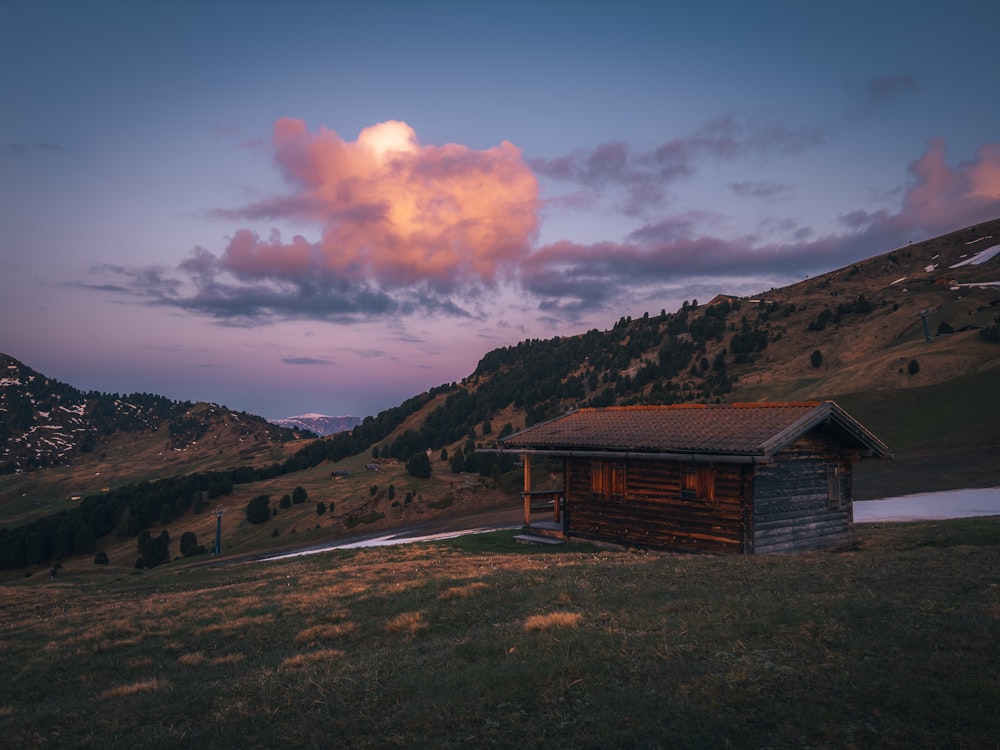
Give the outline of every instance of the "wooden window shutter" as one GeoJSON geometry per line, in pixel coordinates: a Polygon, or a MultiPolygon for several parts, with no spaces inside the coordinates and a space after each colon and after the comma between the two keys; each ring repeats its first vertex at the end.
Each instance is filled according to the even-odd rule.
{"type": "Polygon", "coordinates": [[[625,462],[594,460],[591,463],[591,478],[592,496],[596,499],[620,501],[624,499],[625,489],[625,462]]]}
{"type": "Polygon", "coordinates": [[[839,464],[834,463],[827,466],[827,475],[828,507],[831,509],[842,509],[844,505],[841,480],[841,470],[839,464]]]}
{"type": "Polygon", "coordinates": [[[715,472],[712,466],[695,466],[682,466],[681,473],[681,499],[694,499],[710,501],[715,501],[715,472]]]}

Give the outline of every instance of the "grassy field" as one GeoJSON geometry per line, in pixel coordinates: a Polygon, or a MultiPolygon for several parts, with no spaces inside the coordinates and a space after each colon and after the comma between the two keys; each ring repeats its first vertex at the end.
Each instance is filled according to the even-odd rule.
{"type": "Polygon", "coordinates": [[[516,545],[509,532],[479,535],[442,543],[335,552],[277,562],[221,565],[175,562],[144,573],[111,567],[36,575],[0,585],[0,657],[7,673],[0,686],[0,735],[8,747],[166,748],[171,747],[577,747],[924,747],[997,748],[1000,725],[1000,518],[858,527],[850,548],[833,552],[750,558],[603,550],[579,544],[547,549],[516,545]]]}

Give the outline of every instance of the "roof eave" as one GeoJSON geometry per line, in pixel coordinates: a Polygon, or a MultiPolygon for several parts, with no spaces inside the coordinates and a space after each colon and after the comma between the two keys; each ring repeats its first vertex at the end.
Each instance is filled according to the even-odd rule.
{"type": "Polygon", "coordinates": [[[583,458],[614,460],[660,460],[695,463],[767,464],[771,459],[769,455],[742,453],[668,452],[660,452],[625,450],[620,451],[582,448],[517,447],[513,448],[477,449],[476,453],[508,454],[517,455],[535,455],[548,457],[583,458]]]}

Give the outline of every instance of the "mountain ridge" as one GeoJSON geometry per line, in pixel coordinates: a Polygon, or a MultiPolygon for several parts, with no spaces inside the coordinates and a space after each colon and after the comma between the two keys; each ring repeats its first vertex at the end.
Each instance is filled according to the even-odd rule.
{"type": "Polygon", "coordinates": [[[291,429],[297,429],[301,431],[309,431],[317,436],[324,437],[349,430],[361,423],[361,419],[351,415],[335,416],[313,413],[308,413],[301,415],[269,420],[274,424],[291,429]]]}
{"type": "Polygon", "coordinates": [[[181,402],[146,393],[124,395],[94,391],[85,392],[45,376],[10,356],[0,353],[0,501],[15,500],[43,508],[58,497],[71,498],[126,483],[237,465],[249,461],[281,461],[304,437],[303,433],[268,423],[265,419],[206,402],[181,402]]]}

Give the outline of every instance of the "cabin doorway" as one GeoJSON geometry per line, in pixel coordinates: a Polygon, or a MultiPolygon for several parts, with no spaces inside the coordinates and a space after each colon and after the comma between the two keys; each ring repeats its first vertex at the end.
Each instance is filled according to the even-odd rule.
{"type": "Polygon", "coordinates": [[[551,489],[534,489],[532,482],[532,466],[530,453],[523,456],[524,474],[524,489],[522,493],[524,512],[522,534],[527,537],[538,537],[542,539],[566,540],[565,468],[565,460],[563,468],[563,487],[551,489]]]}

